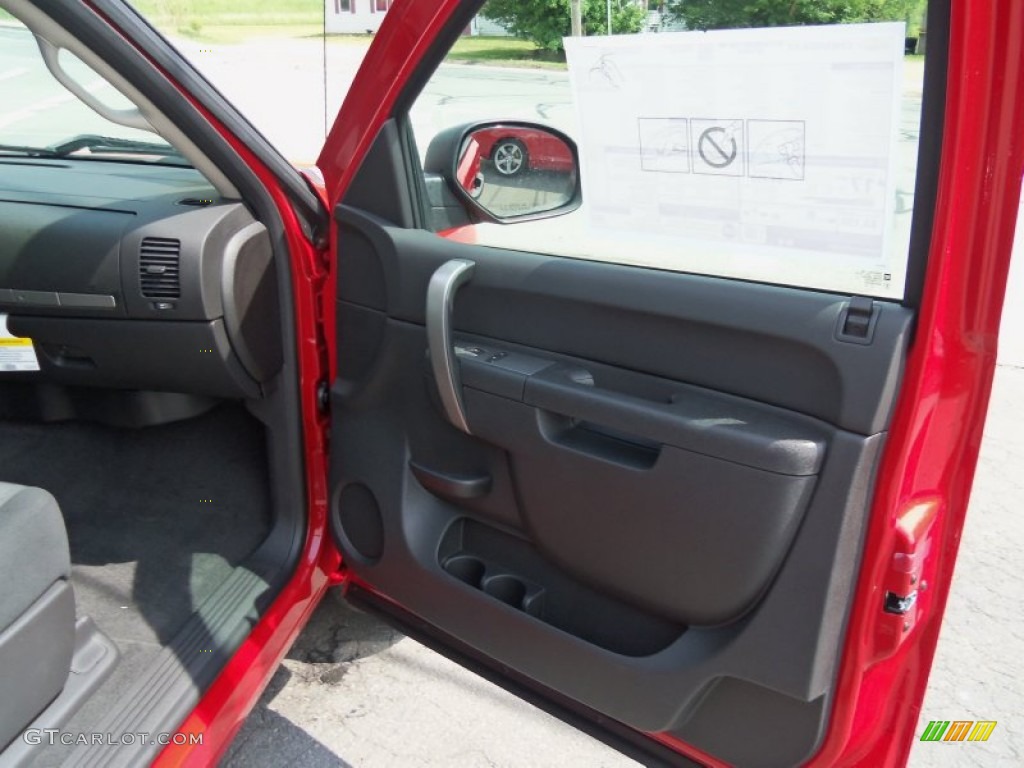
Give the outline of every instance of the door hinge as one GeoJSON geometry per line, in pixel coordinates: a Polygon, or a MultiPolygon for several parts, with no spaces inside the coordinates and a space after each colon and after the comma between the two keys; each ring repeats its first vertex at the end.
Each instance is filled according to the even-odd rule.
{"type": "Polygon", "coordinates": [[[871,298],[860,296],[853,296],[841,310],[838,320],[835,333],[837,339],[845,342],[866,345],[872,341],[879,313],[879,308],[871,298]]]}

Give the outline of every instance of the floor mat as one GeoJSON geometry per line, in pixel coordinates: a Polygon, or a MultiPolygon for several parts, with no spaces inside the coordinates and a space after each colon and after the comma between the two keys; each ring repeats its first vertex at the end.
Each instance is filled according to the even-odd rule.
{"type": "Polygon", "coordinates": [[[0,424],[0,480],[45,488],[56,496],[67,525],[73,568],[73,584],[79,614],[90,615],[113,640],[166,644],[199,603],[268,535],[270,519],[265,443],[262,426],[239,405],[230,404],[191,420],[142,429],[120,429],[79,422],[48,424],[0,424]]]}
{"type": "MultiPolygon", "coordinates": [[[[50,424],[0,423],[0,480],[48,489],[57,498],[68,529],[77,612],[91,617],[119,647],[121,658],[114,672],[63,728],[75,732],[87,732],[118,702],[203,601],[228,577],[232,570],[264,540],[270,530],[270,501],[265,440],[262,426],[239,405],[228,404],[190,420],[142,429],[121,429],[80,422],[50,424]]],[[[32,762],[36,766],[59,766],[69,754],[71,747],[45,747],[32,762]]]]}

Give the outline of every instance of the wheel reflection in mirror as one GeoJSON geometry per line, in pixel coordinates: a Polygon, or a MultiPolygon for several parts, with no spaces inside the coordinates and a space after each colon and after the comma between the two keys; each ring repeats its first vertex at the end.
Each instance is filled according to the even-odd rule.
{"type": "Polygon", "coordinates": [[[500,220],[551,212],[563,207],[573,199],[577,181],[577,168],[572,150],[562,138],[537,126],[492,125],[472,131],[463,142],[456,167],[456,181],[483,209],[500,220]]]}

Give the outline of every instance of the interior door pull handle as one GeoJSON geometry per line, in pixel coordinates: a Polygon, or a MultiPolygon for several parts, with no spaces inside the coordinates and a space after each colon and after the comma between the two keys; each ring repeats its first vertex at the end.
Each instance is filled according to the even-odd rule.
{"type": "Polygon", "coordinates": [[[451,320],[452,304],[457,290],[472,278],[476,262],[455,258],[443,264],[434,272],[428,285],[426,308],[426,326],[430,361],[435,381],[446,416],[453,425],[467,434],[471,434],[465,415],[462,398],[460,376],[452,339],[451,320]]]}
{"type": "Polygon", "coordinates": [[[479,498],[487,495],[492,488],[492,478],[486,474],[475,476],[461,476],[437,471],[411,461],[410,466],[412,473],[424,488],[438,496],[449,499],[470,499],[479,498]]]}

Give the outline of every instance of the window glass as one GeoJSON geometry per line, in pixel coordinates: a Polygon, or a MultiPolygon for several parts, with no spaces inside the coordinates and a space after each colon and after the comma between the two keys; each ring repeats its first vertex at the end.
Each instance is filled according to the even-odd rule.
{"type": "Polygon", "coordinates": [[[288,160],[298,165],[313,164],[373,37],[388,14],[377,10],[374,0],[183,0],[126,0],[175,46],[288,160]]]}
{"type": "MultiPolygon", "coordinates": [[[[468,31],[487,25],[491,36],[461,39],[418,97],[410,116],[421,157],[439,131],[473,121],[513,119],[555,128],[574,138],[579,150],[584,205],[572,213],[539,221],[475,225],[474,240],[484,245],[899,299],[903,295],[916,172],[926,36],[924,2],[893,0],[854,12],[850,3],[779,3],[790,11],[764,12],[772,3],[663,4],[662,11],[631,18],[592,13],[593,3],[583,2],[585,37],[570,38],[568,17],[557,20],[555,39],[530,26],[514,4],[492,1],[468,31]],[[530,39],[493,35],[511,30],[530,39]],[[850,23],[820,24],[834,18],[850,23]]],[[[485,201],[489,183],[502,183],[493,157],[482,157],[476,194],[485,201]]]]}
{"type": "Polygon", "coordinates": [[[4,12],[0,12],[0,127],[0,154],[56,155],[95,160],[114,160],[124,162],[150,162],[158,160],[166,164],[188,165],[170,145],[155,133],[132,126],[125,116],[134,110],[134,105],[101,76],[76,56],[65,50],[56,50],[56,67],[59,73],[107,112],[103,114],[92,108],[61,83],[47,67],[37,41],[23,24],[4,12]]]}

